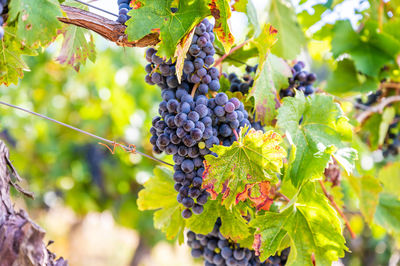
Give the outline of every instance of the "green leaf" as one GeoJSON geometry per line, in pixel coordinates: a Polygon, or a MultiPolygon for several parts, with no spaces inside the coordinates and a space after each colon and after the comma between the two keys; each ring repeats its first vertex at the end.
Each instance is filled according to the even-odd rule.
{"type": "Polygon", "coordinates": [[[336,154],[341,160],[341,165],[353,165],[354,154],[355,150],[350,153],[342,142],[345,137],[346,128],[350,127],[347,121],[343,121],[344,116],[339,106],[333,102],[333,97],[322,95],[317,95],[305,98],[302,92],[298,92],[295,97],[287,97],[283,99],[283,104],[278,111],[278,119],[277,126],[285,130],[288,137],[296,146],[295,161],[289,165],[287,176],[288,175],[297,188],[304,182],[311,179],[320,178],[332,155],[336,154]],[[301,124],[298,122],[303,118],[301,124]]]}
{"type": "Polygon", "coordinates": [[[272,49],[272,52],[278,56],[287,59],[294,59],[299,53],[306,40],[303,32],[297,20],[296,14],[291,2],[284,0],[270,0],[266,10],[268,15],[267,20],[274,28],[278,29],[278,34],[277,36],[278,40],[276,44],[272,49]]]}
{"type": "Polygon", "coordinates": [[[17,30],[16,32],[17,38],[21,40],[28,46],[40,45],[45,46],[54,40],[57,35],[57,31],[61,28],[62,23],[58,21],[57,17],[62,17],[62,12],[59,4],[57,0],[14,0],[9,2],[9,21],[17,20],[17,30]]]}
{"type": "Polygon", "coordinates": [[[348,53],[354,61],[357,70],[365,74],[373,77],[377,77],[380,70],[385,64],[394,62],[396,56],[400,49],[400,43],[388,34],[384,33],[379,33],[377,23],[368,21],[359,35],[353,29],[349,20],[344,21],[338,21],[335,26],[333,31],[332,46],[332,52],[334,57],[336,58],[345,53],[348,53]]]}
{"type": "Polygon", "coordinates": [[[28,55],[32,56],[37,55],[36,51],[29,48],[23,44],[23,42],[15,38],[14,37],[16,33],[16,28],[8,26],[4,27],[5,34],[2,40],[0,40],[0,85],[4,83],[7,87],[11,84],[18,85],[18,79],[23,77],[24,73],[22,72],[30,69],[23,60],[22,55],[28,55]]]}
{"type": "Polygon", "coordinates": [[[174,188],[173,172],[165,167],[156,167],[154,170],[154,176],[144,184],[144,188],[139,193],[137,202],[139,210],[156,210],[154,214],[154,224],[157,229],[159,229],[166,234],[167,239],[173,239],[178,235],[179,242],[183,244],[183,236],[185,225],[185,220],[182,218],[181,213],[183,207],[176,201],[177,193],[174,188]]]}
{"type": "Polygon", "coordinates": [[[303,10],[300,14],[297,15],[299,19],[300,24],[307,29],[316,23],[321,20],[321,17],[323,13],[327,10],[327,7],[325,5],[321,4],[317,4],[312,7],[314,9],[314,13],[312,14],[310,14],[307,10],[303,10]]]}
{"type": "Polygon", "coordinates": [[[378,178],[382,184],[384,192],[392,194],[397,196],[398,199],[400,199],[400,162],[395,162],[388,164],[379,170],[378,178]]]}
{"type": "Polygon", "coordinates": [[[396,196],[391,195],[382,193],[379,198],[379,203],[376,210],[375,217],[375,221],[380,225],[388,230],[389,232],[400,233],[400,200],[397,199],[396,196]]]}
{"type": "Polygon", "coordinates": [[[132,10],[128,13],[132,18],[127,23],[127,33],[130,41],[136,41],[156,30],[159,29],[160,35],[160,40],[158,54],[168,58],[172,57],[179,42],[194,26],[201,22],[201,20],[211,13],[210,12],[207,6],[207,1],[203,0],[191,1],[179,1],[178,10],[176,13],[172,13],[170,9],[173,0],[141,0],[141,7],[132,10]]]}
{"type": "Polygon", "coordinates": [[[312,254],[314,254],[316,265],[330,265],[332,261],[335,261],[344,256],[344,251],[347,250],[342,232],[340,221],[335,210],[329,204],[325,196],[316,192],[314,183],[309,183],[303,187],[301,192],[296,201],[292,202],[279,213],[268,212],[264,215],[256,218],[250,222],[250,226],[258,228],[257,233],[260,238],[255,240],[256,249],[260,254],[261,260],[267,259],[269,256],[274,255],[286,235],[290,237],[291,243],[291,251],[288,260],[287,265],[312,265],[312,254]]]}
{"type": "Polygon", "coordinates": [[[220,228],[220,232],[224,237],[229,238],[235,241],[244,240],[250,236],[248,225],[246,220],[242,216],[237,208],[235,208],[232,210],[227,210],[223,205],[222,207],[220,197],[216,200],[209,200],[204,206],[204,211],[199,215],[194,216],[187,220],[187,227],[191,230],[197,233],[203,234],[207,234],[211,232],[218,217],[220,217],[222,224],[220,228]]]}
{"type": "Polygon", "coordinates": [[[256,119],[269,126],[275,118],[277,113],[276,109],[276,105],[278,101],[277,96],[277,91],[281,88],[288,87],[288,79],[292,74],[289,65],[282,59],[272,54],[269,54],[264,64],[265,65],[259,65],[259,69],[255,78],[254,85],[250,92],[250,97],[254,97],[254,107],[256,115],[256,119]]]}
{"type": "Polygon", "coordinates": [[[96,53],[92,35],[90,35],[90,40],[88,41],[85,36],[88,31],[85,29],[76,26],[70,25],[65,30],[63,33],[64,37],[60,53],[56,60],[63,64],[67,64],[72,66],[78,71],[81,64],[85,65],[87,59],[95,63],[96,57],[96,53]]]}
{"type": "Polygon", "coordinates": [[[381,186],[378,179],[372,176],[363,176],[360,178],[349,175],[347,178],[351,186],[354,190],[359,198],[359,204],[361,212],[368,223],[371,224],[375,213],[376,208],[378,204],[379,194],[382,190],[381,186]]]}
{"type": "Polygon", "coordinates": [[[279,146],[282,140],[280,135],[272,131],[263,134],[262,131],[256,131],[252,128],[245,136],[246,128],[242,128],[240,134],[238,141],[236,141],[229,147],[217,145],[210,149],[217,154],[217,157],[210,155],[205,155],[206,163],[203,186],[208,189],[215,197],[216,194],[223,193],[223,202],[229,209],[233,205],[238,194],[244,190],[246,184],[250,184],[265,181],[277,182],[276,173],[279,172],[283,164],[282,160],[286,155],[285,150],[279,146]]]}
{"type": "Polygon", "coordinates": [[[379,80],[374,78],[358,74],[356,69],[352,60],[348,59],[344,59],[338,62],[336,68],[332,73],[328,81],[326,91],[332,94],[340,96],[346,96],[353,95],[359,93],[364,93],[377,90],[379,85],[379,80]]]}
{"type": "Polygon", "coordinates": [[[251,43],[250,43],[236,50],[227,57],[225,58],[223,62],[225,63],[229,63],[235,66],[240,67],[244,65],[250,59],[256,57],[260,56],[259,55],[258,49],[251,43]]]}
{"type": "Polygon", "coordinates": [[[225,53],[229,53],[230,50],[234,43],[234,38],[230,31],[228,20],[231,16],[231,8],[228,0],[210,0],[209,7],[212,15],[214,16],[215,20],[214,32],[222,44],[225,51],[225,53]]]}

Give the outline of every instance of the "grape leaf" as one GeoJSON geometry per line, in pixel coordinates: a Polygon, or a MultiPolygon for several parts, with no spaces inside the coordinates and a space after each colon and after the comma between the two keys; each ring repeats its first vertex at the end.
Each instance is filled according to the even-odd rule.
{"type": "MultiPolygon", "coordinates": [[[[296,146],[295,160],[289,166],[287,173],[295,186],[299,187],[304,181],[316,178],[320,178],[332,155],[336,155],[341,161],[341,165],[353,166],[356,157],[356,150],[347,148],[341,141],[347,138],[347,133],[350,127],[339,106],[333,102],[333,97],[322,95],[316,95],[305,98],[302,92],[298,92],[295,97],[284,97],[283,104],[278,110],[277,123],[279,128],[283,129],[296,146]]],[[[350,171],[352,167],[346,167],[350,171]]]]}
{"type": "Polygon", "coordinates": [[[223,193],[223,204],[230,209],[235,202],[235,198],[239,193],[244,191],[245,185],[263,181],[277,182],[276,172],[279,172],[283,164],[282,160],[286,155],[285,150],[279,145],[282,140],[280,135],[272,131],[265,133],[251,129],[245,136],[246,128],[242,128],[240,134],[238,141],[236,141],[229,147],[217,145],[210,149],[218,156],[208,155],[205,156],[206,162],[206,170],[203,176],[203,187],[207,189],[215,197],[216,194],[223,193]]]}
{"type": "Polygon", "coordinates": [[[223,206],[221,204],[221,196],[217,200],[209,200],[204,206],[204,211],[199,215],[194,216],[187,220],[187,227],[191,230],[197,233],[203,234],[207,234],[211,232],[218,217],[220,217],[222,224],[220,228],[220,232],[224,237],[229,238],[235,241],[243,240],[250,236],[248,225],[246,220],[242,216],[237,208],[235,208],[232,210],[228,210],[223,206]]]}
{"type": "MultiPolygon", "coordinates": [[[[85,65],[88,58],[91,62],[95,62],[96,58],[96,53],[95,46],[92,35],[90,31],[83,28],[72,25],[65,25],[63,29],[60,31],[64,37],[61,49],[59,54],[56,60],[63,64],[67,64],[73,67],[77,71],[79,71],[80,65],[85,65]],[[90,36],[88,41],[86,35],[90,36]]],[[[79,8],[84,10],[88,10],[88,7],[82,4],[75,2],[71,0],[67,0],[64,4],[70,6],[79,8]]]]}
{"type": "Polygon", "coordinates": [[[384,192],[389,193],[393,195],[396,195],[399,200],[400,198],[400,162],[395,162],[388,164],[379,170],[378,178],[382,184],[384,192]]]}
{"type": "Polygon", "coordinates": [[[215,19],[214,31],[216,35],[221,42],[223,46],[225,53],[229,53],[231,48],[234,43],[234,38],[230,31],[228,20],[231,16],[231,8],[228,0],[210,0],[209,6],[211,13],[215,19]]]}
{"type": "Polygon", "coordinates": [[[316,265],[330,265],[332,261],[336,261],[340,257],[344,257],[344,251],[347,250],[342,232],[340,221],[335,210],[329,204],[325,196],[316,192],[314,183],[309,183],[302,188],[298,197],[287,206],[280,213],[266,212],[263,216],[259,216],[250,222],[250,226],[258,228],[256,234],[254,245],[257,253],[260,253],[261,260],[266,260],[269,256],[274,255],[286,235],[290,236],[291,244],[291,251],[288,260],[287,265],[312,265],[312,254],[314,254],[316,265]]]}
{"type": "Polygon", "coordinates": [[[394,62],[396,56],[400,50],[400,43],[388,34],[383,32],[379,33],[377,23],[371,22],[372,21],[367,22],[359,35],[354,31],[349,20],[338,21],[335,26],[333,32],[333,36],[331,44],[333,56],[336,58],[345,53],[348,53],[354,61],[357,70],[365,74],[373,77],[377,77],[380,70],[385,64],[394,62]]]}
{"type": "MultiPolygon", "coordinates": [[[[258,50],[259,61],[258,65],[263,67],[264,63],[267,59],[267,55],[269,55],[271,47],[276,43],[277,39],[276,40],[276,35],[278,31],[272,26],[269,24],[265,24],[261,33],[255,38],[251,41],[256,47],[258,50]]],[[[260,70],[261,68],[259,67],[258,72],[258,76],[261,71],[260,70]]]]}
{"type": "Polygon", "coordinates": [[[363,75],[360,75],[357,71],[352,60],[348,59],[344,59],[338,62],[335,70],[333,71],[328,80],[326,91],[332,94],[340,96],[348,96],[354,94],[360,93],[360,92],[364,93],[377,90],[379,85],[379,81],[378,79],[363,75]]]}
{"type": "Polygon", "coordinates": [[[193,1],[179,1],[177,13],[172,13],[170,9],[173,0],[140,0],[141,5],[137,9],[133,9],[128,13],[132,18],[128,20],[126,32],[130,41],[136,41],[149,34],[155,29],[159,29],[160,35],[160,40],[158,54],[165,57],[172,57],[179,42],[184,36],[192,30],[194,26],[201,22],[201,20],[210,14],[207,4],[207,1],[203,0],[193,1]]]}
{"type": "Polygon", "coordinates": [[[264,182],[260,182],[252,184],[246,184],[245,187],[244,191],[241,192],[237,195],[236,200],[236,204],[240,201],[245,201],[248,199],[253,203],[252,205],[256,208],[257,212],[259,210],[269,210],[273,202],[273,198],[269,197],[274,193],[274,189],[271,187],[270,182],[266,181],[262,181],[264,182]]]}
{"type": "Polygon", "coordinates": [[[277,113],[276,109],[279,107],[279,102],[277,98],[277,92],[280,88],[284,88],[288,86],[288,77],[292,76],[291,70],[287,63],[282,59],[272,54],[269,54],[264,64],[259,66],[253,87],[250,92],[250,97],[254,97],[254,103],[256,119],[269,126],[275,118],[277,113]]]}
{"type": "Polygon", "coordinates": [[[177,201],[177,193],[174,188],[173,172],[167,168],[161,167],[156,167],[154,170],[154,176],[144,184],[144,188],[139,193],[137,202],[139,210],[156,210],[153,218],[155,227],[166,234],[167,239],[173,239],[178,235],[179,242],[183,244],[183,236],[185,225],[185,221],[180,214],[183,208],[177,201]]]}
{"type": "Polygon", "coordinates": [[[87,30],[76,26],[71,25],[66,28],[63,32],[64,37],[60,53],[56,60],[62,64],[66,64],[71,65],[78,72],[81,64],[85,65],[87,59],[95,63],[96,55],[95,47],[92,35],[90,35],[90,40],[88,41],[85,36],[87,30]]]}
{"type": "Polygon", "coordinates": [[[308,10],[304,10],[300,13],[297,16],[301,25],[305,28],[307,29],[316,23],[321,20],[321,17],[323,13],[327,10],[327,7],[323,4],[318,4],[311,7],[314,9],[314,13],[312,14],[309,13],[308,10]]]}
{"type": "Polygon", "coordinates": [[[399,234],[400,232],[400,200],[396,198],[397,197],[390,194],[381,193],[379,199],[379,203],[376,210],[375,217],[375,221],[380,225],[387,229],[389,232],[393,232],[399,234]]]}
{"type": "Polygon", "coordinates": [[[4,37],[0,41],[0,85],[4,84],[7,86],[11,84],[18,85],[18,79],[23,77],[24,73],[22,72],[30,69],[23,60],[22,55],[28,55],[32,56],[37,55],[36,51],[24,45],[22,41],[19,40],[14,37],[16,33],[16,27],[4,26],[5,33],[4,37]]]}
{"type": "Polygon", "coordinates": [[[379,194],[382,190],[381,186],[378,179],[372,176],[363,176],[360,178],[349,175],[347,178],[351,186],[354,190],[359,199],[359,203],[361,212],[368,223],[371,224],[375,213],[376,208],[378,204],[379,194]]]}
{"type": "Polygon", "coordinates": [[[179,83],[181,83],[181,77],[182,79],[184,61],[185,59],[193,38],[194,32],[194,27],[190,32],[190,33],[185,36],[180,42],[177,47],[174,55],[177,59],[176,60],[176,75],[179,83]]]}
{"type": "Polygon", "coordinates": [[[14,0],[9,2],[9,21],[13,21],[17,20],[17,29],[16,34],[17,38],[21,40],[28,46],[40,45],[45,46],[54,40],[57,35],[57,31],[61,28],[61,22],[58,21],[57,17],[62,17],[62,12],[59,4],[57,0],[14,0]]]}
{"type": "Polygon", "coordinates": [[[305,37],[303,32],[297,20],[296,14],[291,2],[284,0],[271,0],[267,6],[267,21],[274,27],[278,29],[278,34],[277,36],[278,40],[276,44],[272,49],[272,53],[273,53],[280,57],[287,59],[294,59],[300,52],[301,47],[305,44],[305,37]]]}

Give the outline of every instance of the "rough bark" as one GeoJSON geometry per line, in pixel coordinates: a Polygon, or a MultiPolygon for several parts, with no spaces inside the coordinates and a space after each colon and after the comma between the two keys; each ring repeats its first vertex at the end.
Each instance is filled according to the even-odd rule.
{"type": "Polygon", "coordinates": [[[9,156],[9,152],[4,142],[0,140],[0,266],[34,266],[38,265],[61,266],[67,265],[67,261],[62,258],[56,259],[56,255],[50,252],[43,241],[45,235],[45,231],[31,220],[26,212],[22,210],[15,210],[10,198],[10,186],[12,186],[20,192],[28,196],[33,195],[25,191],[14,182],[12,181],[11,176],[15,178],[17,182],[21,180],[11,163],[9,156]]]}
{"type": "Polygon", "coordinates": [[[66,17],[61,17],[57,18],[63,23],[70,24],[88,29],[97,33],[103,37],[115,43],[120,46],[133,47],[142,47],[153,46],[159,42],[159,33],[152,33],[143,37],[143,38],[137,41],[128,41],[128,37],[125,33],[126,26],[115,21],[110,20],[101,16],[78,8],[62,5],[60,6],[66,14],[66,17]]]}

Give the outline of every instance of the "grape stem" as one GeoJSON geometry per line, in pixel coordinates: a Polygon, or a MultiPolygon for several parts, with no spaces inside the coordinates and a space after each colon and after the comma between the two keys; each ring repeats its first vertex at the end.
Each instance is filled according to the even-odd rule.
{"type": "Polygon", "coordinates": [[[168,163],[164,161],[151,156],[136,150],[133,145],[126,146],[107,139],[101,137],[80,129],[67,124],[48,117],[44,115],[28,110],[18,106],[7,103],[0,101],[0,104],[20,110],[39,117],[48,120],[52,122],[63,126],[84,134],[115,146],[116,145],[121,147],[125,150],[129,152],[134,152],[157,162],[162,163],[166,165],[173,166],[173,165],[168,163]]]}
{"type": "Polygon", "coordinates": [[[221,64],[223,61],[224,60],[234,52],[239,49],[246,45],[251,40],[247,40],[242,43],[232,48],[229,52],[230,53],[225,54],[216,61],[214,65],[215,67],[221,64]]]}
{"type": "Polygon", "coordinates": [[[233,132],[235,136],[237,141],[239,140],[239,137],[237,132],[236,129],[233,129],[233,132]]]}
{"type": "Polygon", "coordinates": [[[328,193],[324,184],[322,180],[319,180],[320,185],[326,197],[327,197],[331,204],[343,219],[348,230],[352,238],[355,239],[356,237],[355,233],[354,232],[351,227],[349,222],[344,214],[338,206],[334,200],[333,196],[328,193]]]}
{"type": "Polygon", "coordinates": [[[193,97],[194,99],[195,93],[196,91],[200,84],[201,83],[196,83],[193,88],[191,92],[192,99],[193,97]]]}
{"type": "Polygon", "coordinates": [[[395,95],[397,96],[392,96],[385,98],[383,98],[379,104],[370,107],[361,113],[356,117],[357,121],[361,124],[370,116],[375,113],[382,113],[384,108],[391,103],[400,101],[400,95],[395,95]]]}

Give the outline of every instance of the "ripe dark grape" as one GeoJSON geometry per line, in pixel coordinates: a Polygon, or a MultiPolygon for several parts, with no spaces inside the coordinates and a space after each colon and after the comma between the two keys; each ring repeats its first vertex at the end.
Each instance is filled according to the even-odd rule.
{"type": "MultiPolygon", "coordinates": [[[[208,235],[196,234],[190,230],[187,234],[187,244],[192,249],[191,253],[194,258],[204,258],[204,265],[244,265],[246,266],[251,265],[274,266],[278,266],[285,265],[287,260],[290,249],[288,248],[282,251],[280,255],[276,255],[269,257],[266,261],[262,262],[259,257],[256,256],[254,251],[249,249],[240,247],[240,245],[224,237],[220,232],[221,220],[219,217],[214,225],[214,229],[208,235]]],[[[196,209],[193,206],[193,211],[196,209]]]]}
{"type": "Polygon", "coordinates": [[[118,0],[117,3],[118,3],[119,11],[119,15],[117,19],[117,23],[118,22],[122,24],[125,24],[127,20],[131,19],[130,18],[130,16],[128,16],[128,12],[132,9],[129,4],[130,2],[130,0],[118,0]]]}
{"type": "Polygon", "coordinates": [[[305,66],[305,65],[302,61],[298,61],[293,67],[292,70],[293,76],[288,79],[289,81],[289,87],[285,89],[281,89],[280,92],[280,96],[281,98],[288,97],[292,97],[295,95],[295,91],[302,91],[306,97],[307,96],[312,95],[315,91],[313,84],[316,80],[317,78],[315,74],[313,73],[307,73],[309,72],[303,70],[305,66]]]}

